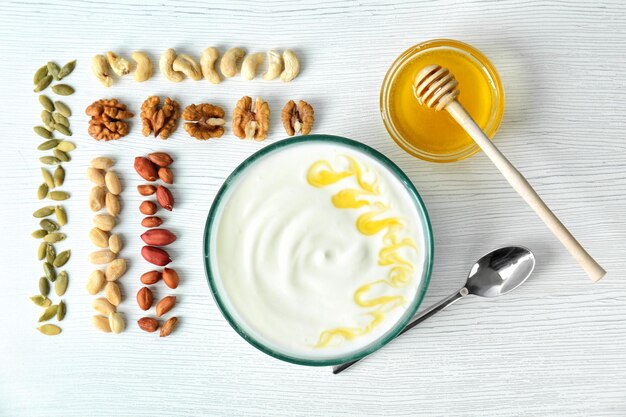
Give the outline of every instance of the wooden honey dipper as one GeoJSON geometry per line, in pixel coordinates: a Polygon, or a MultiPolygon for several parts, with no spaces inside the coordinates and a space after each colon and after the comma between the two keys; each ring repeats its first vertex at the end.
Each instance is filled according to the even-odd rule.
{"type": "Polygon", "coordinates": [[[599,280],[607,273],[582,246],[543,201],[521,173],[516,169],[485,134],[463,107],[456,99],[459,95],[458,82],[449,70],[438,65],[431,65],[422,69],[415,78],[415,94],[421,104],[429,108],[433,108],[437,111],[445,109],[465,130],[491,160],[510,184],[544,222],[586,272],[594,283],[599,280]]]}

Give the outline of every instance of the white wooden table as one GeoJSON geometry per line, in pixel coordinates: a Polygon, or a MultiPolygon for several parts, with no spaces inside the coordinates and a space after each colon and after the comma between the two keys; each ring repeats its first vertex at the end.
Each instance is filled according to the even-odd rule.
{"type": "Polygon", "coordinates": [[[567,415],[626,416],[626,154],[625,127],[626,7],[623,2],[463,1],[429,2],[285,1],[281,2],[99,1],[1,2],[0,53],[2,163],[0,168],[2,289],[0,295],[0,415],[7,416],[378,415],[567,415]],[[209,294],[202,263],[201,241],[205,219],[213,197],[226,177],[246,156],[284,136],[278,114],[287,98],[304,98],[316,107],[316,132],[342,135],[363,141],[384,153],[405,170],[423,196],[432,219],[436,244],[434,273],[424,306],[444,297],[463,283],[470,264],[483,253],[505,244],[525,244],[537,254],[538,266],[531,281],[500,300],[468,299],[433,318],[346,373],[334,377],[328,368],[308,368],[282,363],[255,350],[230,329],[209,294]],[[488,55],[501,73],[507,96],[506,114],[496,142],[571,230],[609,272],[605,279],[594,286],[481,153],[461,163],[440,165],[419,161],[404,153],[386,134],[379,115],[378,96],[382,78],[395,57],[414,43],[437,37],[455,38],[472,44],[488,55]],[[35,257],[37,244],[29,235],[38,226],[30,213],[41,205],[34,194],[41,180],[33,125],[37,124],[40,108],[30,82],[34,70],[51,58],[60,63],[76,58],[80,64],[68,80],[78,91],[67,99],[75,114],[71,120],[78,146],[67,168],[66,188],[71,192],[67,246],[73,249],[63,335],[48,339],[34,330],[39,311],[27,298],[36,292],[41,268],[35,257]],[[210,101],[231,109],[242,94],[265,97],[274,112],[269,140],[261,144],[238,141],[229,131],[223,139],[201,143],[190,139],[181,127],[169,141],[143,138],[136,118],[131,135],[114,143],[99,143],[86,136],[85,106],[97,98],[118,97],[135,109],[150,94],[170,95],[186,104],[210,101]],[[142,333],[134,323],[141,316],[133,298],[146,265],[140,258],[139,197],[134,190],[139,181],[132,168],[133,156],[163,149],[176,156],[175,211],[168,216],[168,225],[180,236],[172,251],[182,279],[176,311],[183,323],[174,335],[165,339],[142,333]],[[156,57],[167,47],[195,54],[213,43],[223,48],[242,45],[250,51],[292,47],[302,56],[303,74],[291,84],[230,80],[217,86],[189,81],[174,86],[159,75],[143,85],[126,79],[108,90],[96,83],[89,71],[91,55],[111,50],[126,54],[142,48],[156,57]],[[89,160],[101,154],[115,157],[126,188],[120,231],[125,235],[130,268],[123,281],[126,299],[121,308],[130,326],[121,336],[99,334],[91,327],[91,299],[83,287],[91,267],[85,259],[92,247],[86,236],[91,217],[86,205],[89,184],[83,176],[89,160]]]}

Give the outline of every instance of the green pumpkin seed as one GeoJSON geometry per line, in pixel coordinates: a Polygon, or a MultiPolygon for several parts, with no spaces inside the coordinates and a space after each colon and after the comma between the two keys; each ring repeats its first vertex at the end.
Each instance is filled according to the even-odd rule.
{"type": "Polygon", "coordinates": [[[55,188],[54,187],[54,180],[52,175],[47,169],[43,168],[41,168],[41,171],[44,182],[48,185],[49,189],[55,188]]]}
{"type": "Polygon", "coordinates": [[[65,210],[62,206],[58,205],[57,205],[54,210],[58,223],[62,226],[66,224],[67,224],[67,214],[65,210]]]}
{"type": "Polygon", "coordinates": [[[40,224],[40,227],[48,232],[53,232],[58,231],[60,227],[59,224],[52,220],[48,219],[42,219],[39,224],[40,224]]]}
{"type": "Polygon", "coordinates": [[[54,172],[54,181],[55,187],[59,187],[63,185],[65,177],[65,172],[64,168],[60,165],[58,165],[54,172]]]}
{"type": "Polygon", "coordinates": [[[52,139],[52,135],[51,131],[42,126],[36,126],[34,127],[33,128],[34,132],[40,136],[46,139],[52,139]]]}
{"type": "Polygon", "coordinates": [[[61,163],[61,162],[58,158],[51,156],[42,156],[44,157],[40,157],[40,162],[47,165],[57,165],[61,163]]]}
{"type": "Polygon", "coordinates": [[[54,317],[57,313],[58,307],[58,305],[52,305],[46,308],[46,309],[41,315],[38,320],[39,322],[43,322],[49,320],[54,317]]]}
{"type": "Polygon", "coordinates": [[[52,75],[55,80],[58,80],[59,78],[59,73],[60,69],[58,65],[55,62],[51,61],[47,63],[48,74],[52,75]]]}
{"type": "Polygon", "coordinates": [[[56,84],[51,87],[52,91],[58,95],[67,96],[71,95],[75,92],[74,88],[69,85],[65,84],[56,84]]]}
{"type": "Polygon", "coordinates": [[[49,233],[45,236],[44,237],[44,241],[48,243],[57,243],[57,242],[65,240],[66,236],[65,234],[58,232],[51,232],[53,233],[49,233]]]}
{"type": "Polygon", "coordinates": [[[46,230],[40,229],[32,232],[31,235],[34,238],[39,239],[43,238],[48,235],[48,232],[46,230]]]}
{"type": "Polygon", "coordinates": [[[49,112],[51,112],[55,110],[55,108],[53,103],[51,99],[45,95],[41,94],[38,98],[39,101],[43,108],[49,112]]]}
{"type": "Polygon", "coordinates": [[[64,191],[52,191],[48,193],[48,198],[52,200],[58,201],[62,201],[66,200],[70,197],[69,193],[68,193],[64,191]]]}
{"type": "Polygon", "coordinates": [[[40,117],[42,121],[42,122],[48,130],[53,130],[54,122],[53,116],[51,112],[45,109],[41,111],[40,117]]]}
{"type": "Polygon", "coordinates": [[[37,82],[35,86],[33,91],[35,92],[39,92],[47,88],[51,83],[53,79],[54,78],[50,75],[46,75],[37,82]]]}
{"type": "Polygon", "coordinates": [[[55,211],[55,207],[53,206],[45,206],[33,212],[33,216],[36,218],[43,218],[49,216],[55,211]]]}
{"type": "Polygon", "coordinates": [[[66,306],[63,300],[62,299],[59,303],[57,311],[57,321],[61,321],[64,319],[66,312],[66,306]]]}
{"type": "Polygon", "coordinates": [[[39,260],[43,260],[45,257],[46,256],[47,244],[46,242],[41,242],[38,248],[37,255],[37,259],[39,260]]]}
{"type": "Polygon", "coordinates": [[[68,141],[62,141],[57,145],[56,149],[58,149],[64,152],[70,152],[76,149],[76,145],[72,142],[68,141]]]}
{"type": "Polygon", "coordinates": [[[55,139],[51,139],[41,143],[37,148],[39,150],[43,151],[52,149],[56,147],[60,142],[59,140],[55,139]]]}
{"type": "Polygon", "coordinates": [[[55,293],[59,296],[63,296],[65,293],[67,289],[68,283],[68,279],[69,279],[68,275],[65,271],[61,271],[58,275],[57,279],[55,283],[55,293]]]}
{"type": "Polygon", "coordinates": [[[33,84],[38,84],[42,79],[48,75],[48,72],[47,65],[43,65],[45,66],[40,67],[35,73],[33,77],[33,84]]]}
{"type": "Polygon", "coordinates": [[[48,296],[50,289],[49,281],[44,277],[41,277],[39,281],[39,290],[41,295],[44,296],[48,296]]]}
{"type": "Polygon", "coordinates": [[[59,100],[58,100],[54,102],[54,109],[59,113],[66,117],[70,117],[72,113],[71,114],[71,109],[63,102],[59,100]]]}
{"type": "Polygon", "coordinates": [[[60,124],[66,127],[69,127],[69,121],[66,117],[59,113],[55,112],[51,114],[51,115],[54,121],[58,124],[60,124]]]}
{"type": "Polygon", "coordinates": [[[63,162],[69,162],[71,158],[70,157],[68,154],[60,150],[56,149],[54,149],[53,152],[54,156],[58,159],[63,162]]]}
{"type": "Polygon", "coordinates": [[[39,327],[37,327],[37,330],[43,334],[48,336],[52,336],[57,335],[61,333],[61,328],[55,325],[51,324],[46,324],[39,327]]]}
{"type": "Polygon", "coordinates": [[[53,263],[56,257],[56,250],[55,248],[52,244],[44,242],[47,246],[46,251],[46,261],[51,264],[53,263]]]}
{"type": "Polygon", "coordinates": [[[56,276],[56,271],[52,265],[52,264],[48,262],[44,262],[43,264],[43,268],[45,276],[51,281],[53,282],[56,280],[57,274],[56,276]]]}
{"type": "Polygon", "coordinates": [[[38,188],[37,193],[37,198],[40,200],[44,199],[48,193],[49,189],[48,185],[46,183],[42,183],[38,188]]]}
{"type": "Polygon", "coordinates": [[[60,80],[72,73],[76,65],[76,60],[72,60],[74,61],[70,61],[63,66],[60,70],[58,74],[59,80],[60,80]]]}
{"type": "MultiPolygon", "coordinates": [[[[68,261],[70,258],[71,254],[71,250],[65,250],[58,254],[55,259],[53,263],[53,266],[57,267],[61,267],[65,265],[68,261]]],[[[60,279],[60,274],[59,277],[60,279]]]]}
{"type": "Polygon", "coordinates": [[[40,307],[48,307],[51,305],[51,301],[45,296],[39,295],[35,295],[37,296],[31,296],[30,298],[32,302],[36,305],[40,307]]]}
{"type": "Polygon", "coordinates": [[[61,124],[57,123],[55,123],[54,128],[60,133],[67,136],[72,136],[72,134],[71,130],[67,127],[61,124]]]}

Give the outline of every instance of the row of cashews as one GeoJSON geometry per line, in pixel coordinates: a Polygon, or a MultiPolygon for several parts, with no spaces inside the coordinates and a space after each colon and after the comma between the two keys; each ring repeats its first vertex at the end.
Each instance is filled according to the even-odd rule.
{"type": "MultiPolygon", "coordinates": [[[[262,75],[263,80],[270,81],[278,78],[283,82],[289,82],[295,79],[300,73],[300,61],[294,50],[288,49],[283,52],[272,50],[247,54],[244,48],[234,47],[227,50],[220,59],[220,50],[215,47],[208,47],[202,52],[199,61],[190,55],[183,53],[179,54],[172,48],[166,49],[161,55],[159,62],[159,71],[171,82],[180,82],[187,78],[197,81],[204,79],[214,84],[218,84],[222,81],[222,77],[231,78],[240,73],[242,78],[246,80],[252,80],[256,78],[260,68],[267,61],[267,69],[262,75]]],[[[115,75],[121,78],[134,72],[134,79],[138,82],[143,82],[151,78],[154,72],[153,64],[148,54],[142,51],[136,51],[131,54],[132,62],[124,58],[115,52],[109,51],[106,55],[98,54],[92,58],[92,73],[99,82],[106,87],[111,87],[115,82],[115,75]]]]}

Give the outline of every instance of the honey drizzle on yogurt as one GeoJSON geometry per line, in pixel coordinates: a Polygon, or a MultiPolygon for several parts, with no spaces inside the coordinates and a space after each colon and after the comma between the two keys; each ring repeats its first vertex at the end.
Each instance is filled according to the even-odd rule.
{"type": "Polygon", "coordinates": [[[381,196],[377,175],[371,173],[372,180],[366,180],[367,168],[363,169],[355,159],[346,155],[342,155],[348,162],[348,168],[342,171],[336,171],[328,160],[319,160],[312,164],[307,173],[307,180],[310,185],[321,189],[349,177],[354,177],[360,189],[348,188],[340,190],[331,197],[331,201],[337,209],[357,209],[368,207],[367,211],[359,215],[355,225],[358,231],[365,236],[373,237],[384,230],[383,245],[378,254],[378,265],[390,268],[386,277],[360,286],[355,292],[353,298],[355,303],[366,310],[364,314],[371,316],[370,322],[362,327],[337,327],[322,332],[315,347],[321,348],[329,346],[335,338],[340,337],[346,340],[352,340],[356,337],[367,334],[375,327],[384,321],[386,313],[405,304],[406,300],[403,295],[385,295],[368,298],[368,294],[380,286],[400,288],[409,284],[414,272],[414,265],[398,252],[403,249],[418,250],[415,242],[409,237],[402,237],[404,226],[402,219],[396,216],[383,216],[391,207],[376,199],[381,196]]]}

